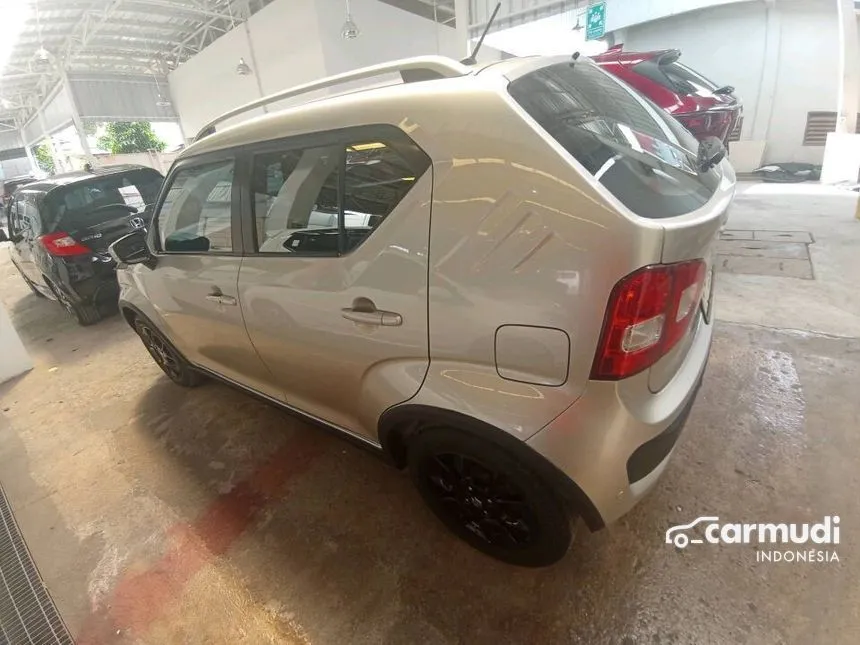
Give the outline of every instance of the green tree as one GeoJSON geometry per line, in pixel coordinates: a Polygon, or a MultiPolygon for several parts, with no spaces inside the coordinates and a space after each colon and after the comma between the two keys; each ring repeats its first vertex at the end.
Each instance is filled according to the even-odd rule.
{"type": "Polygon", "coordinates": [[[166,143],[157,137],[152,129],[151,123],[140,121],[136,122],[110,122],[106,124],[105,133],[98,141],[99,147],[113,154],[121,154],[143,152],[154,150],[161,152],[166,147],[166,143]]]}
{"type": "Polygon", "coordinates": [[[55,172],[55,168],[53,159],[51,155],[49,147],[47,143],[42,143],[32,148],[32,153],[39,167],[45,172],[52,174],[55,172]]]}

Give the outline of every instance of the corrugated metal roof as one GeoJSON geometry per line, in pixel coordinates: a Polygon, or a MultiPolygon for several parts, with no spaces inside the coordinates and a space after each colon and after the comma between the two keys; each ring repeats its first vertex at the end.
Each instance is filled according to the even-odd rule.
{"type": "MultiPolygon", "coordinates": [[[[18,0],[30,4],[32,12],[15,44],[10,57],[0,76],[0,130],[22,124],[31,117],[61,78],[62,69],[71,74],[156,74],[161,77],[274,0],[18,0]],[[41,60],[38,53],[42,47],[49,53],[49,61],[41,60]]],[[[454,26],[454,0],[380,0],[404,10],[454,26]]]]}
{"type": "Polygon", "coordinates": [[[76,72],[126,74],[157,73],[162,75],[193,55],[252,14],[269,4],[272,0],[21,0],[30,4],[32,11],[0,76],[0,121],[26,120],[61,78],[61,71],[76,72]],[[41,47],[49,53],[49,61],[40,60],[38,53],[41,47]]]}

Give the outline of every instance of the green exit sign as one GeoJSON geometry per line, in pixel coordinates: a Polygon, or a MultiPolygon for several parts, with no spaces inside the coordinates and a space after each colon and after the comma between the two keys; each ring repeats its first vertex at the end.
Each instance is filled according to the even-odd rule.
{"type": "Polygon", "coordinates": [[[586,40],[594,40],[603,37],[605,33],[606,13],[606,2],[600,2],[588,6],[586,16],[586,40]]]}

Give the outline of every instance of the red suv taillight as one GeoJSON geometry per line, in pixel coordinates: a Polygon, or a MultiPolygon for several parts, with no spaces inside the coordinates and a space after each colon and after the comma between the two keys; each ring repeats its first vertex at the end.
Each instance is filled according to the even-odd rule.
{"type": "Polygon", "coordinates": [[[50,255],[63,257],[87,254],[93,253],[87,246],[81,244],[65,232],[55,232],[39,236],[39,240],[50,255]]]}
{"type": "Polygon", "coordinates": [[[728,135],[733,117],[733,112],[726,110],[715,110],[711,111],[681,114],[675,115],[676,119],[680,122],[699,139],[709,136],[715,136],[721,139],[725,139],[728,135]]]}
{"type": "Polygon", "coordinates": [[[702,259],[667,265],[654,265],[642,268],[620,280],[614,287],[608,304],[601,336],[591,373],[591,380],[620,380],[647,369],[668,352],[689,330],[702,296],[706,267],[702,259]]]}

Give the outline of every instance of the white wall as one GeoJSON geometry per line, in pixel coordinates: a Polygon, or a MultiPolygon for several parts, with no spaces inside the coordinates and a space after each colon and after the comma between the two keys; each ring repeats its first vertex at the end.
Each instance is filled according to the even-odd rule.
{"type": "Polygon", "coordinates": [[[412,56],[438,54],[462,59],[454,29],[401,10],[377,0],[350,0],[352,16],[361,31],[359,38],[345,41],[340,35],[345,16],[344,2],[340,0],[315,0],[320,17],[320,38],[324,54],[327,74],[335,74],[370,65],[412,56]]]}
{"type": "Polygon", "coordinates": [[[778,72],[765,161],[794,161],[822,163],[824,147],[803,147],[802,140],[808,111],[837,111],[839,64],[839,35],[835,1],[830,8],[801,0],[790,2],[783,0],[779,5],[781,16],[781,30],[778,72]]]}
{"type": "Polygon", "coordinates": [[[744,104],[743,141],[758,141],[765,145],[762,162],[797,161],[820,163],[823,158],[823,147],[807,147],[802,145],[807,113],[811,111],[836,111],[838,75],[838,39],[836,4],[830,0],[779,0],[769,12],[761,1],[714,7],[628,27],[615,33],[616,42],[622,42],[627,50],[649,50],[675,47],[682,51],[682,61],[719,84],[733,85],[744,104]]]}
{"type": "Polygon", "coordinates": [[[686,14],[629,28],[616,39],[629,51],[642,51],[676,48],[682,51],[681,62],[696,70],[719,85],[731,85],[735,87],[737,96],[743,101],[745,117],[744,129],[749,136],[757,105],[766,41],[764,4],[749,3],[744,5],[717,7],[704,11],[686,14]]]}
{"type": "MultiPolygon", "coordinates": [[[[177,152],[164,153],[154,152],[142,152],[144,153],[112,154],[99,154],[95,155],[97,161],[99,166],[110,166],[128,164],[137,164],[147,166],[166,174],[174,160],[178,156],[177,152]]],[[[86,162],[82,158],[80,162],[86,162]]]]}
{"type": "Polygon", "coordinates": [[[0,161],[0,178],[11,178],[31,173],[34,169],[32,167],[28,158],[26,156],[22,157],[0,161]]]}
{"type": "MultiPolygon", "coordinates": [[[[661,19],[686,12],[719,5],[756,1],[759,0],[606,0],[606,30],[612,31],[648,21],[661,19]]],[[[575,9],[583,9],[592,0],[560,0],[557,7],[547,7],[547,0],[533,0],[529,3],[522,0],[501,0],[502,6],[494,23],[497,28],[505,28],[552,15],[552,8],[557,8],[558,12],[575,9]],[[508,21],[507,16],[514,16],[508,21]]],[[[473,34],[485,25],[496,4],[496,0],[470,0],[474,10],[469,19],[473,34]]]]}
{"type": "MultiPolygon", "coordinates": [[[[172,99],[187,138],[193,138],[206,122],[230,109],[277,91],[334,74],[395,59],[418,55],[439,54],[462,58],[455,30],[375,0],[351,0],[352,16],[362,32],[357,39],[345,40],[341,37],[341,28],[345,19],[345,5],[342,0],[276,0],[249,19],[247,26],[253,45],[253,57],[243,25],[234,28],[174,71],[168,77],[172,99]],[[234,71],[241,56],[253,69],[254,75],[240,76],[234,71]]],[[[485,46],[478,57],[482,62],[500,58],[498,51],[485,46]]],[[[242,116],[248,119],[262,112],[256,111],[242,116]]]]}
{"type": "Polygon", "coordinates": [[[241,25],[224,35],[172,72],[168,77],[172,99],[187,138],[192,138],[207,121],[231,109],[260,97],[259,82],[265,94],[323,76],[324,72],[322,49],[319,42],[316,11],[313,0],[277,0],[250,18],[246,26],[254,45],[254,57],[251,52],[245,27],[241,25]],[[253,68],[253,74],[245,76],[238,75],[235,70],[240,58],[253,68]]]}
{"type": "Polygon", "coordinates": [[[750,2],[759,0],[606,0],[606,31],[612,31],[632,25],[667,18],[702,9],[724,5],[750,2]]]}
{"type": "Polygon", "coordinates": [[[72,106],[71,99],[63,87],[58,87],[51,95],[50,99],[42,105],[41,116],[35,115],[22,127],[22,137],[25,144],[32,145],[42,139],[45,132],[50,134],[68,126],[71,122],[72,106]]]}

